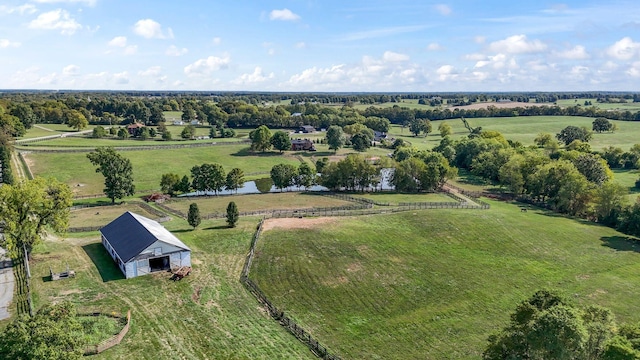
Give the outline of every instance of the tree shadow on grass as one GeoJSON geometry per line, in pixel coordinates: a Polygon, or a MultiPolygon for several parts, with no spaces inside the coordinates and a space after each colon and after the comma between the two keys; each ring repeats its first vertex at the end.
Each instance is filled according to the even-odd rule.
{"type": "Polygon", "coordinates": [[[601,237],[601,241],[603,241],[602,247],[603,246],[609,247],[618,251],[630,251],[640,253],[640,240],[631,237],[621,236],[610,236],[608,237],[601,237]]]}
{"type": "Polygon", "coordinates": [[[233,156],[237,156],[241,157],[248,156],[269,157],[274,157],[281,156],[283,155],[279,152],[272,151],[260,152],[252,152],[249,148],[245,148],[241,150],[231,154],[229,155],[233,156]]]}
{"type": "Polygon", "coordinates": [[[217,226],[213,226],[206,228],[202,229],[205,230],[217,230],[228,229],[230,228],[226,225],[219,225],[217,226]]]}
{"type": "Polygon", "coordinates": [[[194,231],[196,229],[190,228],[186,229],[184,229],[174,230],[170,231],[173,233],[185,233],[194,231]]]}
{"type": "Polygon", "coordinates": [[[101,243],[93,243],[82,246],[82,248],[95,265],[103,281],[106,282],[125,279],[124,275],[116,265],[113,260],[109,255],[104,247],[101,243]]]}

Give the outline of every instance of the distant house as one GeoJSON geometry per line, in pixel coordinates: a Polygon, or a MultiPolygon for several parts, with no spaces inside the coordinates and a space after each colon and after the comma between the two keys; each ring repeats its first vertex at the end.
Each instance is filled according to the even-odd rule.
{"type": "Polygon", "coordinates": [[[293,139],[295,140],[291,140],[291,150],[294,151],[316,151],[315,147],[312,141],[308,139],[293,139]]]}
{"type": "Polygon", "coordinates": [[[312,133],[316,131],[316,129],[312,126],[308,125],[304,125],[299,127],[298,131],[302,133],[312,133]]]}
{"type": "Polygon", "coordinates": [[[181,241],[157,222],[137,214],[128,211],[101,229],[102,244],[124,274],[127,279],[159,271],[163,271],[184,266],[191,266],[190,249],[181,241]]]}
{"type": "Polygon", "coordinates": [[[145,125],[140,123],[132,123],[134,124],[130,124],[127,126],[127,130],[130,136],[136,136],[138,133],[140,129],[145,127],[145,125]]]}
{"type": "Polygon", "coordinates": [[[387,134],[385,132],[375,131],[374,132],[374,141],[375,141],[379,142],[387,138],[387,134]]]}
{"type": "Polygon", "coordinates": [[[193,120],[189,123],[192,125],[200,125],[200,121],[196,120],[193,120]]]}
{"type": "Polygon", "coordinates": [[[181,120],[174,120],[173,123],[173,125],[184,125],[184,122],[181,120]]]}

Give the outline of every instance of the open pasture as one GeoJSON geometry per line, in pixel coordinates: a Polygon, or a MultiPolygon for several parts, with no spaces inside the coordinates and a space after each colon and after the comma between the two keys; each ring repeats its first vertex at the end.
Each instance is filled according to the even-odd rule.
{"type": "Polygon", "coordinates": [[[157,216],[147,211],[147,210],[135,203],[116,204],[116,205],[92,207],[72,210],[69,217],[69,227],[88,227],[103,226],[114,220],[125,212],[130,211],[152,219],[156,218],[157,216]]]}
{"type": "Polygon", "coordinates": [[[348,201],[323,196],[314,194],[295,192],[287,192],[283,193],[271,193],[242,195],[184,198],[179,198],[166,203],[165,205],[173,209],[187,213],[191,203],[196,203],[202,215],[213,213],[225,213],[229,202],[234,201],[238,207],[239,212],[247,212],[263,210],[286,209],[301,209],[327,207],[336,207],[353,205],[353,203],[348,201]]]}
{"type": "Polygon", "coordinates": [[[391,205],[397,205],[400,203],[435,202],[456,202],[456,200],[442,193],[420,193],[414,194],[406,193],[408,194],[385,192],[373,192],[375,193],[352,194],[350,196],[374,201],[380,203],[387,203],[391,205]]]}
{"type": "Polygon", "coordinates": [[[556,102],[558,106],[565,107],[574,106],[578,105],[584,107],[588,107],[592,106],[601,109],[608,110],[633,111],[631,112],[640,111],[640,103],[634,103],[633,100],[628,100],[623,103],[600,103],[594,98],[582,98],[578,99],[561,99],[556,102]],[[585,101],[589,101],[591,105],[584,106],[585,101]]]}
{"type": "Polygon", "coordinates": [[[83,311],[96,311],[124,313],[132,309],[131,328],[121,344],[101,354],[91,357],[97,359],[175,359],[177,355],[182,359],[315,359],[311,352],[268,316],[238,280],[256,223],[257,218],[243,218],[235,229],[228,229],[222,220],[203,222],[198,230],[193,230],[184,220],[174,220],[163,224],[191,248],[193,269],[189,276],[178,282],[169,281],[170,274],[163,272],[127,280],[123,276],[103,247],[97,232],[84,234],[85,238],[72,238],[45,242],[35,250],[31,264],[32,279],[31,283],[35,309],[53,301],[71,300],[83,311]],[[49,266],[55,271],[65,270],[67,265],[76,272],[76,278],[58,281],[49,281],[49,266]]]}
{"type": "MultiPolygon", "coordinates": [[[[255,173],[268,173],[275,164],[286,163],[298,166],[301,162],[293,156],[282,156],[276,152],[258,153],[251,153],[246,145],[236,145],[169,149],[139,150],[122,152],[123,156],[131,160],[133,168],[134,182],[137,191],[149,191],[160,188],[160,180],[163,173],[176,173],[180,175],[190,174],[190,170],[193,166],[205,163],[219,163],[228,171],[235,167],[239,167],[248,175],[255,173]]],[[[84,153],[34,153],[24,155],[34,175],[50,176],[70,185],[76,195],[98,194],[102,192],[104,179],[101,174],[97,173],[84,153]]]]}
{"type": "MultiPolygon", "coordinates": [[[[569,116],[521,116],[516,117],[471,118],[467,119],[471,127],[481,126],[483,130],[491,130],[500,132],[508,140],[519,141],[525,145],[533,145],[535,137],[540,133],[550,133],[554,136],[567,126],[584,126],[591,130],[593,118],[569,116]]],[[[615,121],[611,121],[618,126],[619,130],[613,133],[594,133],[590,144],[595,151],[608,146],[615,146],[627,150],[636,143],[640,143],[640,122],[622,121],[615,121]]],[[[445,122],[451,126],[453,133],[452,137],[456,139],[470,134],[459,118],[455,119],[441,120],[432,122],[433,131],[426,137],[414,137],[407,128],[396,125],[392,126],[388,136],[396,138],[401,138],[410,142],[415,146],[421,149],[430,149],[439,144],[441,138],[437,129],[440,123],[445,122]]]]}
{"type": "Polygon", "coordinates": [[[581,304],[596,304],[610,308],[620,322],[640,321],[640,305],[636,300],[640,294],[640,240],[630,239],[612,229],[563,217],[556,214],[531,208],[528,212],[521,212],[517,205],[491,201],[491,210],[430,210],[396,214],[334,219],[329,223],[298,229],[275,228],[264,232],[259,242],[251,275],[272,302],[314,335],[318,340],[344,358],[373,359],[456,359],[479,358],[490,334],[506,325],[515,306],[541,288],[559,289],[581,304]]]}

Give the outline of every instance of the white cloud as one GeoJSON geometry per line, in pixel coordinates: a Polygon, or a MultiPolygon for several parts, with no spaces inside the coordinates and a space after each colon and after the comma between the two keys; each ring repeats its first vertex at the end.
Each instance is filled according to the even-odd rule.
{"type": "Polygon", "coordinates": [[[489,50],[494,52],[516,54],[540,52],[546,50],[547,46],[539,40],[535,40],[529,41],[525,35],[514,35],[502,40],[492,42],[489,46],[489,50]]]}
{"type": "Polygon", "coordinates": [[[445,81],[449,80],[454,79],[458,76],[455,72],[455,68],[451,65],[443,65],[436,70],[436,74],[438,75],[438,79],[441,81],[445,81]]]}
{"type": "Polygon", "coordinates": [[[452,12],[452,11],[451,7],[445,4],[436,4],[435,7],[436,11],[442,15],[446,16],[451,14],[452,12]]]}
{"type": "Polygon", "coordinates": [[[20,15],[31,14],[37,12],[37,8],[34,5],[30,4],[22,4],[24,5],[12,7],[4,5],[0,5],[0,14],[6,14],[8,15],[16,13],[20,15]]]}
{"type": "Polygon", "coordinates": [[[590,72],[590,68],[583,66],[577,65],[572,67],[569,73],[571,78],[581,80],[583,80],[585,76],[586,75],[590,72]]]}
{"type": "Polygon", "coordinates": [[[517,70],[518,66],[514,58],[510,58],[505,54],[497,54],[493,56],[488,56],[486,60],[481,60],[476,62],[474,69],[484,68],[485,67],[489,67],[495,69],[502,69],[506,67],[517,70]]]}
{"type": "Polygon", "coordinates": [[[351,33],[345,35],[339,40],[344,41],[356,41],[360,40],[378,38],[391,36],[400,34],[416,32],[428,27],[423,25],[419,25],[417,26],[402,26],[386,28],[382,28],[365,31],[351,33]]]}
{"type": "Polygon", "coordinates": [[[63,68],[62,74],[66,76],[77,76],[79,73],[79,66],[72,64],[69,65],[63,68]]]}
{"type": "Polygon", "coordinates": [[[125,47],[127,44],[127,38],[124,36],[117,36],[108,42],[108,45],[114,47],[125,47]]]}
{"type": "Polygon", "coordinates": [[[634,41],[629,37],[625,37],[615,43],[607,49],[607,53],[609,56],[619,60],[629,60],[634,57],[638,55],[640,48],[640,43],[634,41]]]}
{"type": "Polygon", "coordinates": [[[174,45],[170,45],[165,52],[166,55],[171,56],[180,56],[184,55],[188,53],[188,49],[186,48],[179,48],[174,45]]]}
{"type": "Polygon", "coordinates": [[[0,48],[6,48],[13,47],[13,48],[21,46],[21,43],[19,42],[11,41],[7,39],[0,39],[0,48]]]}
{"type": "Polygon", "coordinates": [[[213,45],[217,45],[216,46],[221,44],[222,42],[222,38],[218,37],[214,37],[212,40],[213,45]]]}
{"type": "Polygon", "coordinates": [[[473,61],[479,61],[486,60],[487,58],[487,56],[483,54],[479,53],[474,53],[472,54],[467,54],[462,57],[466,60],[473,61]]]}
{"type": "Polygon", "coordinates": [[[200,59],[191,64],[187,65],[184,69],[185,74],[188,76],[209,75],[213,72],[221,69],[225,69],[229,66],[230,62],[230,58],[228,54],[224,54],[222,57],[210,56],[205,59],[200,59]]]}
{"type": "Polygon", "coordinates": [[[239,85],[251,84],[260,83],[274,78],[275,76],[273,72],[265,76],[262,71],[262,67],[256,66],[252,74],[247,73],[242,75],[236,79],[231,81],[231,83],[239,85]]]}
{"type": "Polygon", "coordinates": [[[640,77],[640,62],[634,62],[632,65],[626,72],[629,76],[636,78],[640,77]]]}
{"type": "Polygon", "coordinates": [[[165,32],[162,28],[161,24],[151,19],[142,19],[137,21],[133,29],[134,33],[145,38],[150,39],[154,38],[157,39],[171,39],[174,37],[173,32],[171,28],[168,28],[165,32]]]}
{"type": "Polygon", "coordinates": [[[570,49],[564,51],[558,52],[557,51],[556,55],[561,58],[572,60],[581,60],[588,59],[590,56],[586,51],[585,47],[581,45],[578,45],[570,49]]]}
{"type": "Polygon", "coordinates": [[[272,10],[269,15],[270,20],[291,21],[296,21],[300,19],[300,16],[294,13],[288,9],[285,8],[281,10],[272,10]]]}
{"type": "Polygon", "coordinates": [[[90,6],[95,6],[97,2],[97,0],[32,0],[33,2],[40,3],[50,4],[57,3],[63,3],[68,4],[79,3],[84,4],[90,6]]]}
{"type": "Polygon", "coordinates": [[[411,58],[407,55],[393,52],[389,51],[386,51],[383,55],[383,60],[386,62],[396,62],[407,61],[411,58]]]}
{"type": "Polygon", "coordinates": [[[137,53],[137,49],[138,49],[137,45],[130,45],[125,48],[124,53],[126,55],[132,55],[136,53],[137,53]]]}
{"type": "Polygon", "coordinates": [[[113,74],[113,79],[116,84],[127,84],[130,82],[129,75],[127,71],[123,71],[123,72],[113,74]]]}
{"type": "Polygon", "coordinates": [[[71,35],[82,27],[75,19],[71,18],[70,14],[66,10],[58,9],[49,12],[43,13],[29,23],[28,27],[32,29],[57,30],[60,30],[63,35],[71,35]]]}
{"type": "Polygon", "coordinates": [[[295,47],[299,49],[305,48],[306,46],[305,42],[299,42],[295,44],[295,47]]]}
{"type": "Polygon", "coordinates": [[[434,43],[430,43],[427,47],[427,50],[432,51],[438,51],[443,50],[443,46],[436,42],[432,42],[434,43]]]}
{"type": "Polygon", "coordinates": [[[276,51],[275,49],[271,48],[267,50],[267,54],[271,56],[275,55],[276,51]]]}
{"type": "Polygon", "coordinates": [[[478,44],[484,44],[486,41],[486,37],[484,36],[475,36],[474,38],[474,42],[478,44]]]}
{"type": "Polygon", "coordinates": [[[153,66],[143,71],[139,71],[138,74],[138,75],[143,76],[159,76],[161,73],[162,68],[159,66],[153,66]]]}

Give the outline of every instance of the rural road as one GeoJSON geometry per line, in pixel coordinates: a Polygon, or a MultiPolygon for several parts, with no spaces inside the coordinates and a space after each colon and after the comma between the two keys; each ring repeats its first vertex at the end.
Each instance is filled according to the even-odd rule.
{"type": "MultiPolygon", "coordinates": [[[[13,298],[15,280],[12,267],[8,267],[6,268],[0,268],[0,320],[6,319],[10,317],[9,308],[13,298]]],[[[9,260],[5,256],[5,250],[0,248],[0,264],[4,264],[4,260],[9,260]]]]}

